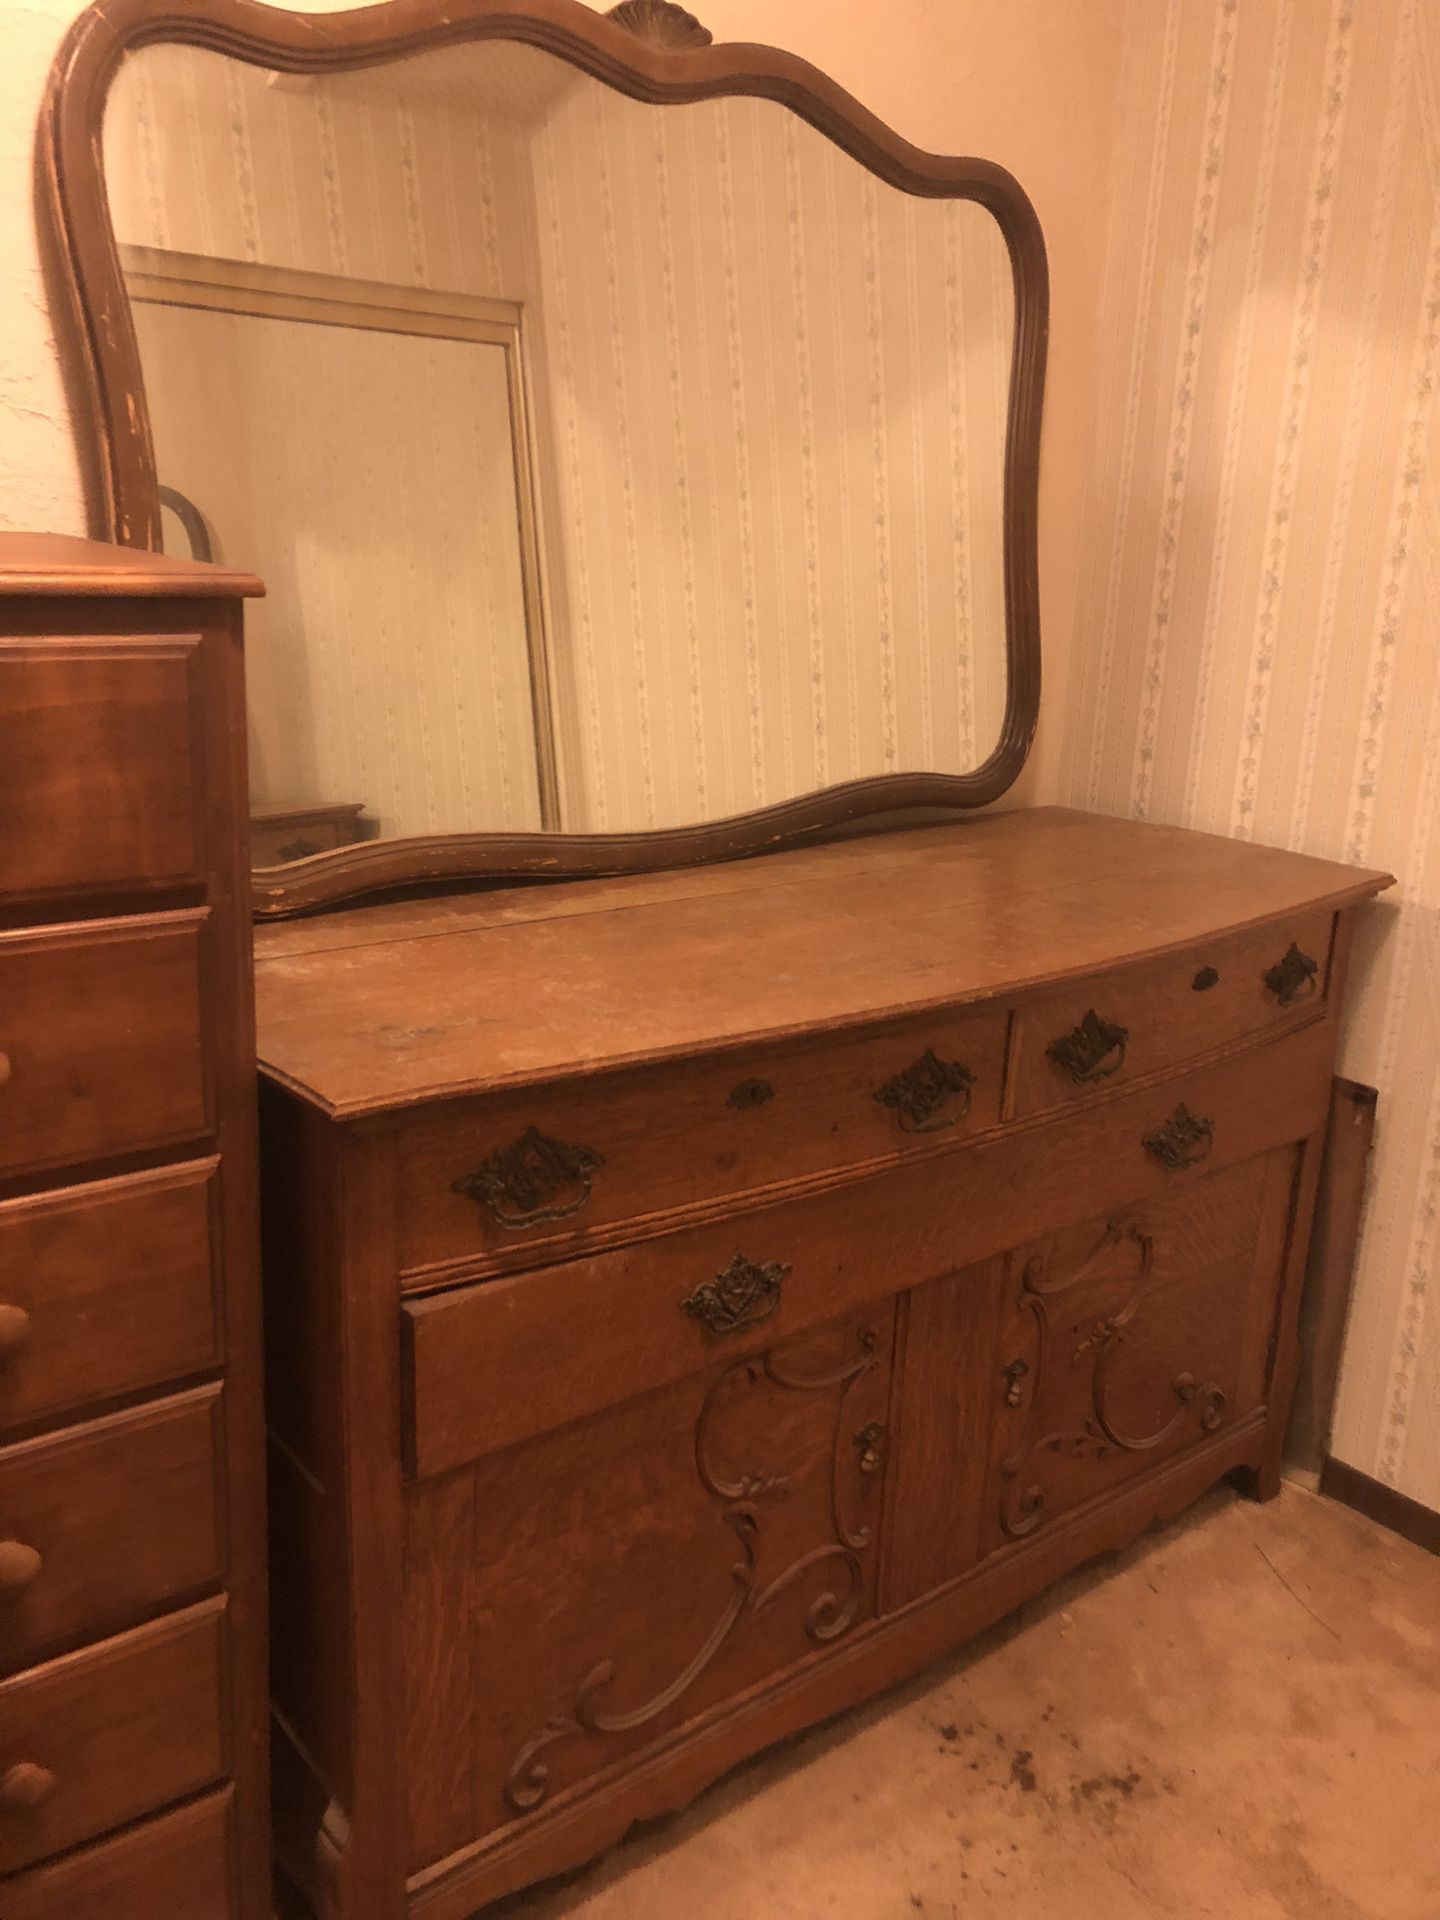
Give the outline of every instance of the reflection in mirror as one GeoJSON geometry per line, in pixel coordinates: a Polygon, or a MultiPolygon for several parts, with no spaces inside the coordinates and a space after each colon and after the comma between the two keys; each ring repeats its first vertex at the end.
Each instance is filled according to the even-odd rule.
{"type": "Polygon", "coordinates": [[[744,97],[660,108],[633,102],[539,50],[488,40],[354,73],[289,79],[201,50],[157,43],[130,55],[111,94],[105,141],[108,187],[136,315],[159,477],[199,506],[227,560],[260,571],[270,589],[249,643],[254,811],[287,814],[265,857],[314,842],[289,816],[351,810],[324,831],[389,835],[551,827],[609,833],[714,820],[868,774],[975,770],[998,744],[1006,696],[1003,470],[1015,316],[1009,256],[998,224],[976,202],[913,197],[887,185],[778,103],[744,97]]]}

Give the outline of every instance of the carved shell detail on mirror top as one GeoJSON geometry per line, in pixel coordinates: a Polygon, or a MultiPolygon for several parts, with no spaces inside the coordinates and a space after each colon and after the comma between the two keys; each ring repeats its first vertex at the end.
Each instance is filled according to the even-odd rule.
{"type": "Polygon", "coordinates": [[[621,0],[620,4],[609,9],[608,17],[643,39],[661,46],[680,48],[707,46],[713,44],[713,35],[693,14],[669,0],[621,0]]]}
{"type": "Polygon", "coordinates": [[[354,831],[255,841],[303,856],[254,874],[257,913],[293,913],[421,883],[651,871],[777,849],[884,812],[986,805],[1014,783],[1034,738],[1040,689],[1035,500],[1048,290],[1043,237],[1025,192],[995,163],[917,150],[816,68],[782,50],[724,43],[674,0],[624,0],[605,16],[574,0],[400,0],[311,15],[240,0],[107,0],[81,16],[59,55],[40,124],[39,183],[96,536],[194,554],[196,527],[269,586],[245,618],[252,817],[347,815],[354,831]]]}

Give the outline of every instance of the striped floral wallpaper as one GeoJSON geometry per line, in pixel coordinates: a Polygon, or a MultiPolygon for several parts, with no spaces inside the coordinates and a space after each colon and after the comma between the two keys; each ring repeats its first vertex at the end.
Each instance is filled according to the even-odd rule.
{"type": "Polygon", "coordinates": [[[1127,17],[1101,307],[1091,478],[1085,509],[1067,710],[1048,718],[1063,733],[1055,798],[1390,868],[1401,882],[1366,922],[1342,1068],[1381,1089],[1379,1136],[1334,1442],[1340,1458],[1430,1506],[1440,1506],[1440,502],[1440,15],[1432,0],[1132,0],[1127,17]]]}
{"type": "Polygon", "coordinates": [[[921,767],[965,772],[997,743],[1005,694],[1001,481],[1014,312],[1008,257],[994,219],[974,204],[916,200],[880,183],[806,124],[769,102],[738,100],[656,111],[579,80],[547,118],[534,143],[543,260],[542,305],[555,420],[560,526],[576,725],[570,757],[585,798],[566,815],[592,828],[631,829],[731,813],[861,775],[921,767]]]}

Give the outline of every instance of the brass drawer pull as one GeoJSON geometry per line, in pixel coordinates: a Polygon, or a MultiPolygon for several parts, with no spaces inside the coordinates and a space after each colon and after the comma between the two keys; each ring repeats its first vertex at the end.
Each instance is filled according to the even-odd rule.
{"type": "Polygon", "coordinates": [[[1280,1007],[1287,1007],[1317,992],[1319,966],[1316,960],[1305,954],[1293,940],[1282,960],[1267,969],[1263,976],[1264,985],[1276,998],[1280,1007]]]}
{"type": "Polygon", "coordinates": [[[531,1126],[525,1134],[454,1183],[452,1189],[488,1207],[499,1226],[511,1231],[568,1218],[578,1213],[590,1200],[592,1176],[606,1164],[599,1154],[588,1148],[561,1142],[531,1126]],[[577,1188],[572,1198],[559,1198],[577,1188]]]}
{"type": "Polygon", "coordinates": [[[970,1110],[975,1077],[964,1065],[940,1060],[931,1048],[917,1061],[882,1085],[874,1094],[875,1101],[895,1111],[901,1131],[921,1133],[943,1130],[966,1116],[970,1110]],[[941,1110],[957,1095],[964,1096],[958,1111],[942,1114],[941,1110]]]}
{"type": "Polygon", "coordinates": [[[41,1570],[43,1558],[36,1549],[18,1540],[0,1540],[0,1599],[17,1596],[30,1586],[41,1570]]]}
{"type": "Polygon", "coordinates": [[[57,1784],[55,1775],[45,1767],[31,1762],[19,1762],[9,1767],[0,1777],[0,1809],[9,1812],[23,1812],[38,1811],[51,1797],[57,1784]]]}
{"type": "Polygon", "coordinates": [[[1208,1158],[1213,1145],[1215,1128],[1213,1120],[1192,1114],[1183,1103],[1178,1105],[1170,1120],[1143,1136],[1142,1147],[1168,1171],[1179,1171],[1198,1164],[1208,1158]]]}
{"type": "Polygon", "coordinates": [[[1114,1075],[1125,1063],[1128,1029],[1102,1019],[1092,1007],[1071,1032],[1053,1043],[1047,1050],[1047,1057],[1068,1074],[1076,1085],[1095,1084],[1114,1075]]]}
{"type": "Polygon", "coordinates": [[[718,1338],[740,1333],[771,1318],[780,1306],[782,1283],[793,1269],[780,1261],[757,1266],[737,1250],[726,1269],[712,1280],[704,1283],[681,1302],[682,1309],[718,1338]]]}
{"type": "Polygon", "coordinates": [[[26,1310],[13,1304],[0,1304],[0,1367],[28,1343],[31,1331],[31,1320],[26,1310]]]}

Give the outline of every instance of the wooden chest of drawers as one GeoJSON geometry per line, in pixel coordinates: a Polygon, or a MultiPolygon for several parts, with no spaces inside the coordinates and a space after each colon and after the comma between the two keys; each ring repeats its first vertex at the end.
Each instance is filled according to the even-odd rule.
{"type": "Polygon", "coordinates": [[[706,871],[374,907],[261,931],[258,982],[273,1412],[276,1592],[289,1631],[276,1659],[281,1862],[322,1912],[353,1920],[458,1920],[507,1890],[581,1860],[640,1819],[677,1805],[746,1753],[919,1667],[1080,1560],[1120,1543],[1229,1472],[1272,1492],[1295,1363],[1294,1326],[1353,915],[1385,877],[1196,835],[1046,810],[823,847],[706,871]]]}
{"type": "Polygon", "coordinates": [[[0,1484],[0,1908],[9,1920],[261,1920],[269,1913],[264,1515],[253,1059],[240,600],[259,586],[247,577],[61,538],[0,536],[0,1484]]]}

